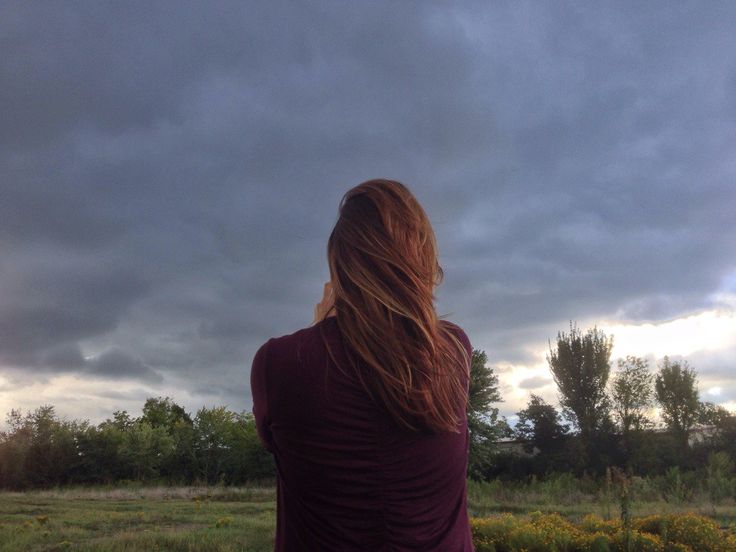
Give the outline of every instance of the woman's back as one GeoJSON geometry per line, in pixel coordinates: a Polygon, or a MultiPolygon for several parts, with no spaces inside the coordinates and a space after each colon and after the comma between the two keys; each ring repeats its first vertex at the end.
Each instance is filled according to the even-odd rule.
{"type": "MultiPolygon", "coordinates": [[[[473,550],[466,508],[466,485],[468,438],[465,404],[457,404],[460,433],[428,434],[401,429],[386,411],[373,402],[343,354],[342,338],[336,317],[328,317],[320,323],[287,336],[271,339],[258,350],[253,363],[251,382],[257,426],[262,440],[274,455],[278,471],[278,513],[275,551],[424,551],[468,552],[473,550]],[[334,356],[334,362],[328,353],[325,340],[334,356]]],[[[442,321],[458,338],[471,356],[471,346],[465,333],[457,326],[442,321]]],[[[371,377],[366,367],[359,365],[365,377],[371,377]]]]}

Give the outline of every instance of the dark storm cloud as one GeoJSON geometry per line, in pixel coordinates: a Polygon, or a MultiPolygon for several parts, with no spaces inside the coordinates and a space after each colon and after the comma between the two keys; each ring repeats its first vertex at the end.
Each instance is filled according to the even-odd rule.
{"type": "Polygon", "coordinates": [[[30,244],[27,249],[14,255],[10,254],[0,263],[0,273],[5,294],[0,299],[0,361],[11,365],[30,366],[39,365],[56,366],[64,370],[71,368],[78,360],[78,348],[76,344],[79,340],[102,335],[115,329],[120,318],[131,304],[144,293],[148,284],[131,267],[119,264],[101,252],[96,256],[80,256],[70,251],[42,247],[36,248],[30,244]]]}
{"type": "Polygon", "coordinates": [[[78,346],[70,345],[63,345],[63,346],[49,350],[44,356],[42,365],[54,368],[58,370],[67,370],[74,371],[82,369],[87,362],[78,346]]]}
{"type": "MultiPolygon", "coordinates": [[[[110,399],[132,401],[138,401],[142,404],[144,404],[146,399],[150,396],[149,390],[141,389],[135,389],[128,391],[121,391],[111,390],[100,390],[96,392],[97,396],[110,399]]],[[[104,411],[104,414],[109,415],[109,411],[104,411]]]]}
{"type": "Polygon", "coordinates": [[[118,349],[112,349],[87,362],[86,365],[86,372],[92,375],[115,379],[137,379],[159,383],[164,379],[140,360],[118,349]]]}
{"type": "Polygon", "coordinates": [[[6,2],[0,8],[0,286],[0,360],[7,371],[69,372],[132,377],[152,385],[176,377],[193,393],[220,397],[235,406],[248,400],[248,363],[262,341],[307,326],[327,275],[325,245],[342,192],[373,176],[395,178],[412,187],[434,222],[447,281],[438,291],[440,309],[466,328],[475,347],[487,349],[492,362],[538,362],[538,349],[571,319],[659,320],[710,306],[710,296],[734,270],[736,197],[732,151],[736,101],[736,49],[731,30],[736,11],[729,5],[666,4],[560,7],[525,4],[434,6],[424,3],[315,4],[285,3],[99,3],[43,6],[6,2]],[[108,351],[87,361],[87,351],[108,351]]]}

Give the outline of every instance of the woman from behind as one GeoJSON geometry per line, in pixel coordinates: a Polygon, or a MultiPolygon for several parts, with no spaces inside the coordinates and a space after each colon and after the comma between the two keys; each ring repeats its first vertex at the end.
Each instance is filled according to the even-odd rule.
{"type": "Polygon", "coordinates": [[[251,373],[253,409],[261,441],[274,456],[278,471],[276,551],[419,551],[468,552],[473,550],[467,513],[466,486],[468,435],[466,415],[471,346],[460,327],[438,318],[434,304],[434,289],[442,279],[434,234],[426,214],[411,192],[399,182],[380,179],[367,181],[346,192],[340,204],[338,220],[328,240],[327,253],[331,280],[325,287],[323,299],[315,308],[315,324],[294,333],[269,340],[256,352],[251,373]]]}

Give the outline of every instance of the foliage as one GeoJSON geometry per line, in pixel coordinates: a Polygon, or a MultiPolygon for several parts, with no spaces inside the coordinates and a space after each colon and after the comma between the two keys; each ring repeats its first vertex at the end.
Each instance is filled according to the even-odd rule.
{"type": "Polygon", "coordinates": [[[720,428],[727,425],[732,415],[725,407],[709,402],[701,402],[697,414],[697,423],[708,426],[714,426],[720,428]]]}
{"type": "Polygon", "coordinates": [[[731,494],[730,483],[730,479],[734,471],[734,463],[728,453],[722,451],[709,453],[706,471],[706,482],[711,503],[715,505],[721,502],[731,494]]]}
{"type": "Polygon", "coordinates": [[[560,415],[553,405],[548,404],[539,396],[532,394],[527,407],[517,413],[518,421],[516,428],[516,436],[525,443],[525,447],[528,452],[532,452],[535,447],[540,451],[547,452],[559,448],[565,435],[569,429],[568,425],[563,424],[560,415]]]}
{"type": "Polygon", "coordinates": [[[653,405],[653,390],[654,376],[649,370],[648,362],[640,357],[628,356],[624,359],[617,359],[617,372],[613,375],[610,387],[610,393],[612,408],[618,427],[621,432],[623,462],[631,468],[640,468],[645,461],[646,454],[642,451],[644,443],[644,430],[653,428],[653,423],[647,416],[647,412],[653,405]]]}
{"type": "Polygon", "coordinates": [[[547,357],[549,366],[560,393],[559,399],[565,416],[573,422],[579,431],[584,455],[583,462],[590,461],[597,452],[595,445],[596,438],[603,433],[610,430],[610,402],[606,392],[606,386],[610,372],[610,357],[613,340],[595,327],[584,334],[571,321],[569,333],[559,332],[554,349],[550,344],[550,351],[547,357]]]}
{"type": "Polygon", "coordinates": [[[9,432],[0,432],[0,486],[47,486],[53,484],[63,484],[69,482],[70,471],[76,470],[79,460],[75,435],[86,430],[87,424],[74,421],[58,420],[53,405],[43,405],[23,416],[19,410],[12,410],[8,417],[9,432]]]}
{"type": "Polygon", "coordinates": [[[589,515],[576,525],[556,514],[544,514],[537,512],[525,517],[517,517],[509,514],[488,518],[471,518],[471,531],[476,551],[510,552],[533,551],[582,552],[594,551],[649,552],[733,552],[736,541],[733,536],[723,532],[713,520],[692,514],[677,514],[639,518],[632,520],[633,529],[627,531],[617,522],[605,521],[594,515],[589,515]]]}
{"type": "Polygon", "coordinates": [[[124,468],[126,478],[138,480],[148,480],[156,477],[161,467],[173,453],[174,445],[173,440],[163,427],[153,427],[147,422],[138,420],[124,433],[120,445],[118,458],[124,468]]]}
{"type": "Polygon", "coordinates": [[[711,519],[691,513],[685,514],[656,515],[635,519],[633,523],[635,528],[641,532],[659,535],[665,545],[676,544],[687,547],[683,549],[701,552],[733,552],[736,548],[736,541],[733,535],[724,534],[716,522],[711,519]]]}
{"type": "MultiPolygon", "coordinates": [[[[225,407],[202,408],[193,417],[168,397],[147,398],[140,419],[116,410],[110,418],[95,426],[86,421],[59,420],[52,405],[44,405],[26,414],[14,409],[7,416],[8,429],[0,433],[0,489],[24,489],[73,484],[109,484],[126,480],[181,484],[201,483],[237,485],[252,480],[273,480],[276,474],[273,456],[261,446],[251,412],[234,413],[225,407]]],[[[492,403],[500,400],[497,378],[482,351],[474,351],[468,423],[471,438],[468,475],[472,480],[536,481],[540,492],[564,503],[596,479],[574,479],[575,467],[582,465],[589,475],[601,475],[608,465],[627,465],[638,477],[631,479],[634,493],[678,507],[694,500],[706,501],[713,509],[736,498],[736,478],[732,467],[736,452],[736,415],[708,403],[698,404],[699,416],[705,412],[715,423],[705,438],[695,442],[686,458],[677,453],[683,446],[669,433],[641,429],[640,439],[647,444],[639,448],[636,463],[625,463],[620,438],[602,431],[595,441],[598,463],[582,462],[586,452],[581,434],[569,434],[555,407],[533,394],[526,408],[520,411],[516,436],[526,443],[527,450],[542,451],[532,456],[520,456],[512,450],[499,449],[495,442],[500,435],[508,435],[508,426],[492,403]]],[[[600,485],[591,491],[596,496],[600,485]]]]}
{"type": "Polygon", "coordinates": [[[170,434],[174,432],[174,429],[177,423],[182,422],[192,425],[192,419],[184,408],[174,402],[171,398],[167,397],[163,398],[159,397],[151,397],[145,400],[141,422],[147,422],[152,428],[162,427],[170,434]]]}
{"type": "Polygon", "coordinates": [[[148,481],[165,481],[171,483],[220,482],[236,484],[259,479],[272,480],[275,476],[275,466],[272,455],[261,446],[252,412],[236,413],[221,407],[200,410],[194,420],[169,397],[147,399],[141,418],[133,418],[125,411],[115,411],[112,418],[94,426],[86,422],[59,420],[52,405],[44,405],[25,415],[14,409],[8,416],[9,431],[0,432],[0,488],[23,489],[71,484],[111,483],[125,480],[148,481]]]}
{"type": "Polygon", "coordinates": [[[472,352],[468,402],[468,412],[478,416],[486,415],[492,408],[490,404],[503,401],[498,388],[499,382],[499,377],[493,373],[493,369],[487,366],[488,362],[487,354],[483,351],[475,349],[472,352]]]}
{"type": "Polygon", "coordinates": [[[638,357],[628,356],[624,359],[619,359],[617,363],[617,371],[612,378],[611,391],[612,407],[624,437],[628,436],[631,431],[639,431],[650,426],[651,422],[646,418],[646,412],[653,404],[653,376],[649,371],[648,362],[638,357]]]}
{"type": "Polygon", "coordinates": [[[498,388],[499,384],[498,376],[494,374],[492,367],[488,366],[488,361],[486,353],[480,350],[473,350],[472,354],[467,409],[467,420],[470,439],[468,467],[468,475],[473,479],[482,479],[489,470],[494,450],[494,442],[504,433],[510,431],[505,419],[498,420],[498,408],[493,407],[492,403],[503,401],[498,388]]]}
{"type": "Polygon", "coordinates": [[[657,373],[655,383],[656,398],[662,409],[661,415],[667,425],[679,438],[684,449],[688,448],[688,433],[695,423],[701,409],[697,387],[697,376],[695,371],[690,367],[686,361],[680,362],[672,362],[665,356],[657,373]]]}

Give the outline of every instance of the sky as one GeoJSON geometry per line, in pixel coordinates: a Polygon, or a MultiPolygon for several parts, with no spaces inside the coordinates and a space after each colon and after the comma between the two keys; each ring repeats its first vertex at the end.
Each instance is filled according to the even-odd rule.
{"type": "Polygon", "coordinates": [[[535,392],[555,404],[557,395],[545,357],[557,334],[575,321],[582,330],[596,326],[615,338],[612,361],[632,353],[648,360],[653,370],[664,355],[687,362],[697,371],[701,398],[736,410],[736,5],[729,2],[268,2],[111,2],[37,3],[11,1],[0,4],[0,331],[0,416],[52,403],[61,417],[99,423],[119,409],[138,416],[147,397],[168,395],[191,412],[223,404],[236,411],[252,409],[249,379],[252,355],[267,338],[289,334],[309,325],[328,275],[325,246],[343,193],[369,178],[394,178],[410,188],[425,208],[436,233],[445,280],[436,290],[438,312],[462,326],[500,378],[503,414],[512,418],[535,392]]]}

